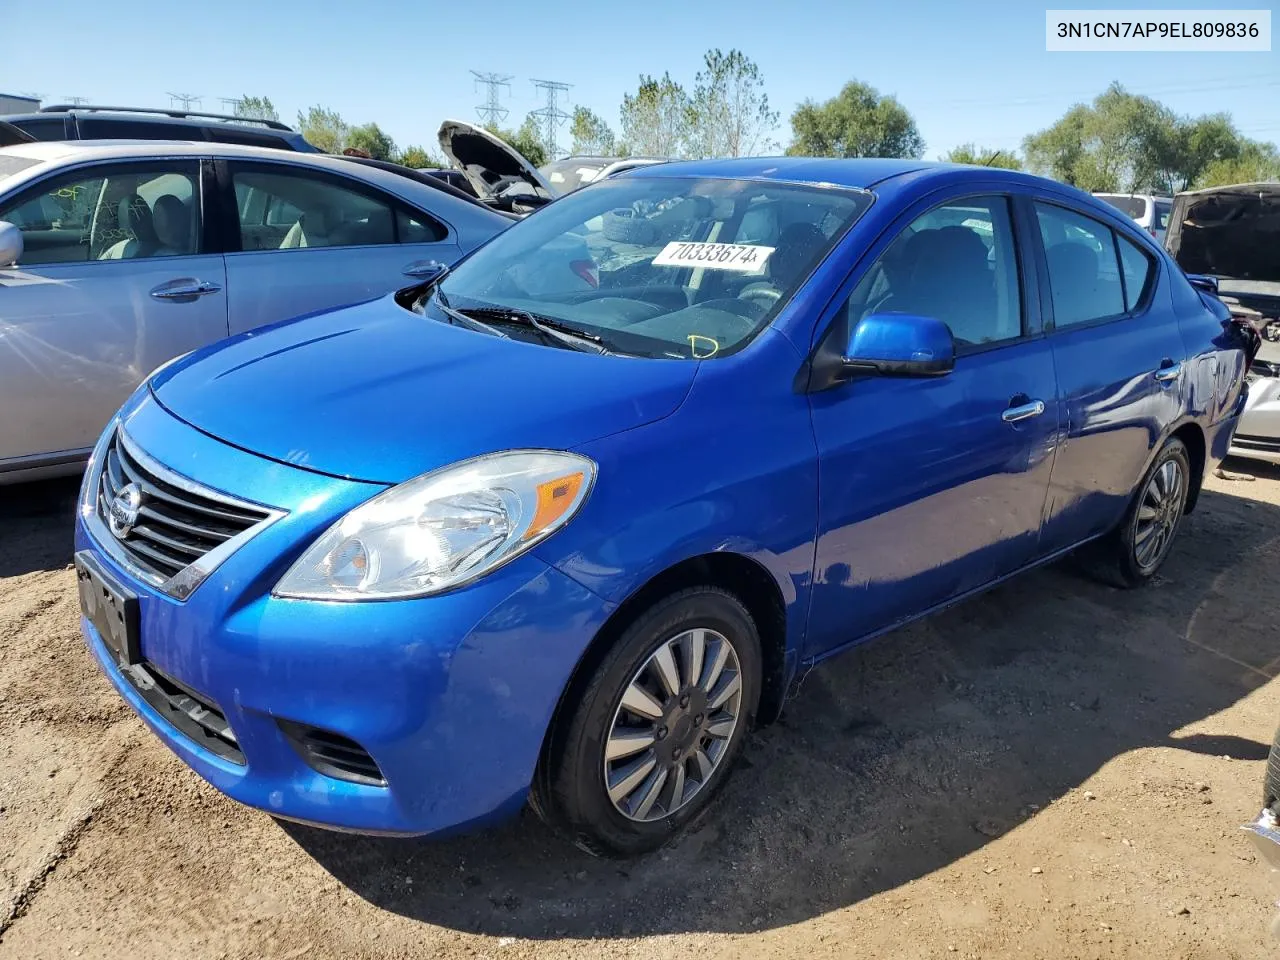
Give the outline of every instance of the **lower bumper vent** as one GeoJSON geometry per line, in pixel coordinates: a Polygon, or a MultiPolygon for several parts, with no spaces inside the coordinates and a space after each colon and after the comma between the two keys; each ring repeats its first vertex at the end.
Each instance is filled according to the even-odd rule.
{"type": "Polygon", "coordinates": [[[323,729],[280,719],[278,724],[291,745],[308,765],[323,775],[351,782],[379,787],[386,786],[386,782],[377,764],[365,749],[349,738],[323,729]]]}

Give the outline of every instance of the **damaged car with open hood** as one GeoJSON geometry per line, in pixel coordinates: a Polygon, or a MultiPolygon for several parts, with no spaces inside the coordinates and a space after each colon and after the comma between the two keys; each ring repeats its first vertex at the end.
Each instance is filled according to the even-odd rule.
{"type": "Polygon", "coordinates": [[[1233,455],[1280,464],[1280,183],[1255,183],[1216,187],[1176,195],[1166,240],[1167,250],[1188,274],[1195,275],[1212,285],[1234,316],[1251,324],[1261,337],[1261,344],[1249,370],[1248,400],[1230,450],[1233,455]]]}

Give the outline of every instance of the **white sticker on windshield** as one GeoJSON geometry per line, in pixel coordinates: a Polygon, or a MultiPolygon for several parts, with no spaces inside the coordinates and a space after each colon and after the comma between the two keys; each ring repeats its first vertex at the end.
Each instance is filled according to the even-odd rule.
{"type": "Polygon", "coordinates": [[[774,247],[714,242],[684,242],[676,241],[668,244],[652,261],[654,266],[692,267],[748,273],[762,273],[770,255],[775,251],[774,247]]]}

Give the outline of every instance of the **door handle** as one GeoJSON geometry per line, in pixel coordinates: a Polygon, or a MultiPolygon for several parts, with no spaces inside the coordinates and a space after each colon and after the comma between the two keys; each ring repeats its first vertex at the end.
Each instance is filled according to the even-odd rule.
{"type": "Polygon", "coordinates": [[[1044,413],[1045,405],[1043,401],[1036,400],[1006,409],[1001,416],[1003,421],[1007,423],[1014,423],[1039,416],[1044,413]]]}
{"type": "Polygon", "coordinates": [[[1163,383],[1176,380],[1180,376],[1182,368],[1182,362],[1174,363],[1166,359],[1162,363],[1161,367],[1154,372],[1154,376],[1156,380],[1163,383]]]}
{"type": "Polygon", "coordinates": [[[210,281],[204,281],[193,278],[182,278],[161,284],[153,288],[150,292],[151,297],[155,299],[181,302],[194,300],[201,296],[218,292],[222,289],[221,285],[210,281]]]}

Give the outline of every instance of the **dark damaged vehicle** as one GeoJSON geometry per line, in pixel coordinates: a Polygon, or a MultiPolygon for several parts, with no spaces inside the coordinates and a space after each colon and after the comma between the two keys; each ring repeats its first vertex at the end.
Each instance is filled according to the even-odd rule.
{"type": "Polygon", "coordinates": [[[1210,278],[1219,296],[1237,318],[1246,320],[1261,334],[1262,344],[1249,371],[1249,397],[1230,449],[1231,454],[1280,464],[1280,183],[1255,183],[1219,187],[1179,194],[1175,199],[1165,247],[1188,274],[1210,278]]]}

